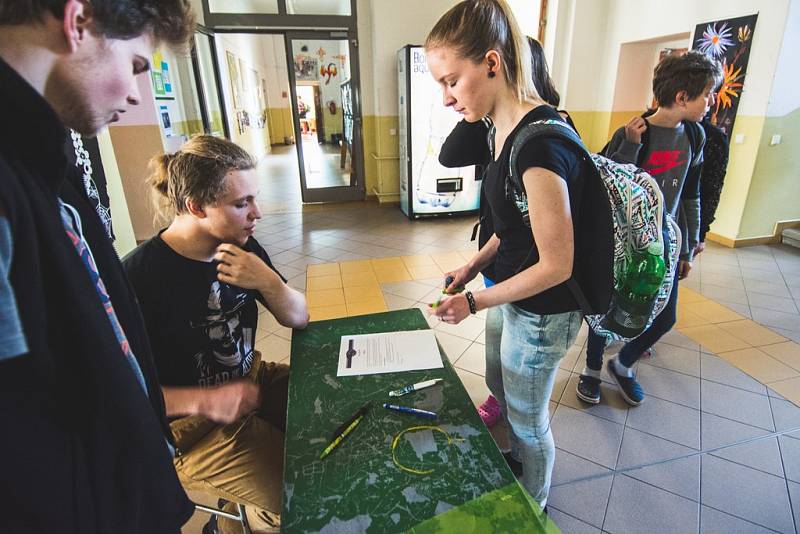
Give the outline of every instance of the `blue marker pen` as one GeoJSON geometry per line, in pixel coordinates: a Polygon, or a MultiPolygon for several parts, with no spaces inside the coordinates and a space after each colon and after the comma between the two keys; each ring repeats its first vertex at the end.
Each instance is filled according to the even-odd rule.
{"type": "Polygon", "coordinates": [[[435,419],[439,416],[435,412],[402,406],[386,403],[382,405],[386,409],[410,414],[429,419],[435,419]]]}

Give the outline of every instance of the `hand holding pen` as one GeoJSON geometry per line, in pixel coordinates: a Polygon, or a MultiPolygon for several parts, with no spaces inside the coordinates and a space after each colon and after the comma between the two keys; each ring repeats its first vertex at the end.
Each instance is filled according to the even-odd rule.
{"type": "Polygon", "coordinates": [[[438,296],[436,301],[430,305],[435,310],[446,296],[457,294],[462,292],[466,287],[460,281],[456,283],[456,273],[448,273],[445,279],[441,295],[438,296]]]}

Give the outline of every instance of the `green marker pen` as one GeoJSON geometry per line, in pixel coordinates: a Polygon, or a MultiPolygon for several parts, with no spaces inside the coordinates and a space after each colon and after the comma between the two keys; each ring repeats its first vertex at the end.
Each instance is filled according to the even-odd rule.
{"type": "Polygon", "coordinates": [[[443,297],[446,296],[456,294],[461,292],[466,288],[462,285],[457,287],[451,292],[447,293],[447,287],[454,282],[454,277],[451,275],[446,277],[442,291],[441,295],[438,296],[435,302],[431,304],[431,308],[436,309],[439,305],[443,297]]]}

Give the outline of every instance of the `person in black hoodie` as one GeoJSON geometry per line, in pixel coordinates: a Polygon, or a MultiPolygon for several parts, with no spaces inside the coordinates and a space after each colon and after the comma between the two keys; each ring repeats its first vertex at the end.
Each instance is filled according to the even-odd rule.
{"type": "Polygon", "coordinates": [[[68,127],[90,137],[140,100],[135,75],[147,71],[156,44],[183,45],[193,36],[194,18],[187,0],[0,0],[0,99],[5,126],[0,132],[0,411],[2,474],[0,478],[0,532],[119,533],[176,533],[194,511],[172,467],[173,446],[144,324],[127,278],[67,151],[68,127]]]}
{"type": "Polygon", "coordinates": [[[729,157],[729,140],[724,131],[711,123],[707,115],[700,124],[705,132],[706,141],[703,151],[703,162],[700,177],[700,220],[699,241],[694,251],[696,255],[704,251],[706,235],[715,219],[715,214],[719,204],[726,174],[729,157]]]}

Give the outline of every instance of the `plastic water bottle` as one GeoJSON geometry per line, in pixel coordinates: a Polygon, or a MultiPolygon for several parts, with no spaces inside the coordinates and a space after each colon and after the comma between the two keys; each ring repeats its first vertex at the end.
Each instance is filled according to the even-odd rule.
{"type": "Polygon", "coordinates": [[[628,337],[638,336],[645,328],[653,310],[656,296],[664,279],[666,269],[663,257],[663,244],[659,242],[653,242],[644,251],[633,251],[621,281],[615,295],[611,308],[605,318],[606,328],[628,337]]]}

